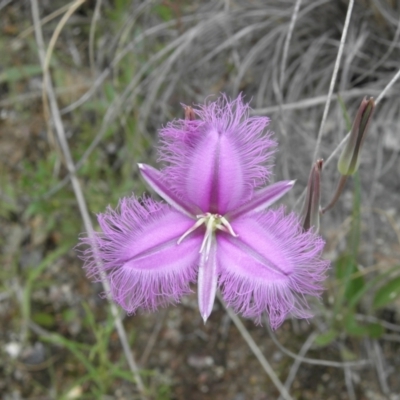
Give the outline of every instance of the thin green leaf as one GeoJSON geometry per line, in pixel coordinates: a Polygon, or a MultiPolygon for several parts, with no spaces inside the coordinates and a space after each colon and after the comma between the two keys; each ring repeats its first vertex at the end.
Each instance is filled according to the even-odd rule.
{"type": "Polygon", "coordinates": [[[370,281],[355,295],[353,297],[349,303],[348,306],[351,308],[355,307],[364,295],[366,293],[373,289],[379,282],[388,277],[394,272],[398,272],[399,266],[396,266],[385,272],[379,275],[370,281]]]}
{"type": "Polygon", "coordinates": [[[329,329],[329,330],[323,333],[318,335],[315,339],[314,342],[317,346],[324,347],[328,345],[334,341],[338,336],[339,333],[335,330],[333,329],[329,329]]]}
{"type": "Polygon", "coordinates": [[[383,307],[391,303],[395,300],[400,296],[400,276],[383,285],[376,293],[373,302],[373,307],[378,308],[383,307]]]}
{"type": "Polygon", "coordinates": [[[350,234],[348,245],[349,250],[356,260],[357,258],[360,238],[361,226],[361,185],[358,171],[353,175],[354,179],[354,186],[353,203],[352,218],[350,234]]]}
{"type": "Polygon", "coordinates": [[[24,66],[12,67],[0,73],[0,83],[6,82],[10,83],[19,81],[19,80],[28,78],[42,73],[42,69],[40,65],[26,65],[24,66]]]}
{"type": "Polygon", "coordinates": [[[338,102],[340,106],[345,122],[347,132],[348,131],[350,131],[352,126],[352,122],[349,114],[347,111],[345,103],[343,99],[339,94],[338,96],[338,102]]]}
{"type": "Polygon", "coordinates": [[[54,327],[56,321],[54,315],[47,313],[41,312],[37,312],[39,313],[34,313],[32,316],[32,320],[39,325],[48,328],[54,327]]]}
{"type": "MultiPolygon", "coordinates": [[[[69,350],[82,364],[86,369],[88,371],[89,375],[98,386],[100,389],[104,389],[102,380],[99,377],[98,371],[89,361],[86,355],[80,349],[82,346],[82,344],[67,339],[60,335],[56,334],[53,334],[49,336],[44,336],[42,339],[49,342],[61,345],[69,350]]],[[[89,345],[84,347],[90,347],[89,345]]]]}
{"type": "Polygon", "coordinates": [[[337,260],[336,265],[336,275],[337,279],[341,282],[341,285],[344,289],[344,297],[347,301],[351,301],[364,287],[365,283],[364,278],[360,276],[353,277],[353,275],[359,272],[356,261],[353,256],[348,254],[344,254],[337,260]]]}
{"type": "Polygon", "coordinates": [[[367,334],[370,338],[377,339],[381,337],[384,334],[385,330],[381,324],[377,323],[370,323],[364,328],[366,328],[367,334]]]}
{"type": "Polygon", "coordinates": [[[46,256],[46,258],[36,267],[31,268],[26,282],[24,287],[22,303],[22,313],[24,321],[29,321],[30,317],[31,305],[31,295],[33,284],[46,268],[47,268],[52,264],[60,257],[68,251],[71,247],[71,243],[66,243],[61,246],[46,256]]]}
{"type": "Polygon", "coordinates": [[[350,313],[345,317],[344,322],[344,327],[347,333],[353,336],[360,337],[366,336],[366,332],[365,328],[366,327],[359,325],[355,319],[354,313],[350,313]]]}

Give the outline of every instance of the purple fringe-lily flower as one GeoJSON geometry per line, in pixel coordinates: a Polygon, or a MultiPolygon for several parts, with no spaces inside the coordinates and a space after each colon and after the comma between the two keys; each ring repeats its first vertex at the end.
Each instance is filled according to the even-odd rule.
{"type": "Polygon", "coordinates": [[[325,242],[312,230],[304,232],[295,213],[285,215],[282,207],[276,210],[265,210],[292,188],[294,181],[283,181],[261,188],[269,179],[271,170],[265,163],[272,155],[275,143],[265,129],[269,122],[267,117],[249,117],[249,106],[240,97],[231,103],[223,96],[219,101],[204,105],[194,111],[199,118],[174,121],[161,130],[160,160],[167,164],[160,171],[148,165],[138,164],[143,178],[166,202],[157,202],[149,198],[139,200],[134,197],[121,199],[117,212],[111,209],[97,217],[103,233],[95,233],[94,237],[83,239],[84,243],[92,245],[84,252],[85,267],[89,275],[100,279],[105,276],[110,283],[112,298],[130,314],[140,309],[153,310],[172,302],[179,302],[182,296],[190,292],[190,282],[198,281],[198,301],[201,315],[205,322],[212,310],[218,287],[226,303],[236,311],[259,322],[263,312],[267,313],[272,327],[277,328],[288,314],[300,318],[311,317],[305,295],[319,296],[328,263],[320,258],[325,242]]]}

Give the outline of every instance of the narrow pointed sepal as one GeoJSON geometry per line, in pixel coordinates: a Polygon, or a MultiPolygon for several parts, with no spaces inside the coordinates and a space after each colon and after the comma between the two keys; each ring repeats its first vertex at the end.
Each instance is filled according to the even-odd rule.
{"type": "Polygon", "coordinates": [[[226,216],[227,219],[232,220],[236,218],[240,217],[250,212],[255,212],[263,210],[269,207],[277,201],[282,197],[290,190],[291,190],[295,182],[296,181],[280,181],[255,192],[252,198],[241,206],[230,212],[226,216]]]}
{"type": "Polygon", "coordinates": [[[210,246],[206,246],[201,253],[198,276],[198,300],[200,312],[205,324],[211,313],[215,299],[218,281],[217,252],[217,243],[214,234],[210,239],[210,246]]]}
{"type": "Polygon", "coordinates": [[[192,218],[195,218],[196,211],[188,205],[172,190],[170,185],[163,179],[161,172],[154,168],[148,165],[139,163],[138,166],[143,177],[150,187],[169,204],[178,211],[192,218]]]}

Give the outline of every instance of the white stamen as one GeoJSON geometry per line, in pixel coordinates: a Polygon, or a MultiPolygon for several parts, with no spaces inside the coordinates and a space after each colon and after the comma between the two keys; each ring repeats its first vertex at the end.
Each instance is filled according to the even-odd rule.
{"type": "Polygon", "coordinates": [[[237,237],[239,236],[234,232],[232,227],[227,219],[223,216],[222,215],[220,219],[223,225],[228,231],[232,236],[237,237]]]}
{"type": "Polygon", "coordinates": [[[196,215],[198,219],[195,224],[184,233],[179,239],[177,243],[178,245],[190,234],[202,225],[204,224],[206,225],[206,229],[199,253],[203,253],[205,250],[205,257],[207,261],[210,252],[214,231],[219,230],[228,233],[235,237],[239,237],[234,231],[228,220],[223,216],[217,214],[205,213],[207,214],[196,215]]]}
{"type": "MultiPolygon", "coordinates": [[[[199,227],[205,222],[207,218],[203,216],[202,218],[201,218],[190,228],[180,237],[177,243],[179,245],[183,240],[186,237],[191,233],[197,229],[199,227]]],[[[200,217],[199,215],[198,217],[200,217]]]]}

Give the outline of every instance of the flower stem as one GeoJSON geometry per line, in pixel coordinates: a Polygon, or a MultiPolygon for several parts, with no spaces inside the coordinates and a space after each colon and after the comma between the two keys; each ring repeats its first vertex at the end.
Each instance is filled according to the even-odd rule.
{"type": "Polygon", "coordinates": [[[328,205],[321,210],[321,214],[325,214],[324,213],[332,208],[333,208],[337,201],[340,197],[344,188],[345,184],[347,180],[347,176],[343,175],[342,175],[340,179],[334,195],[332,199],[328,205]]]}

